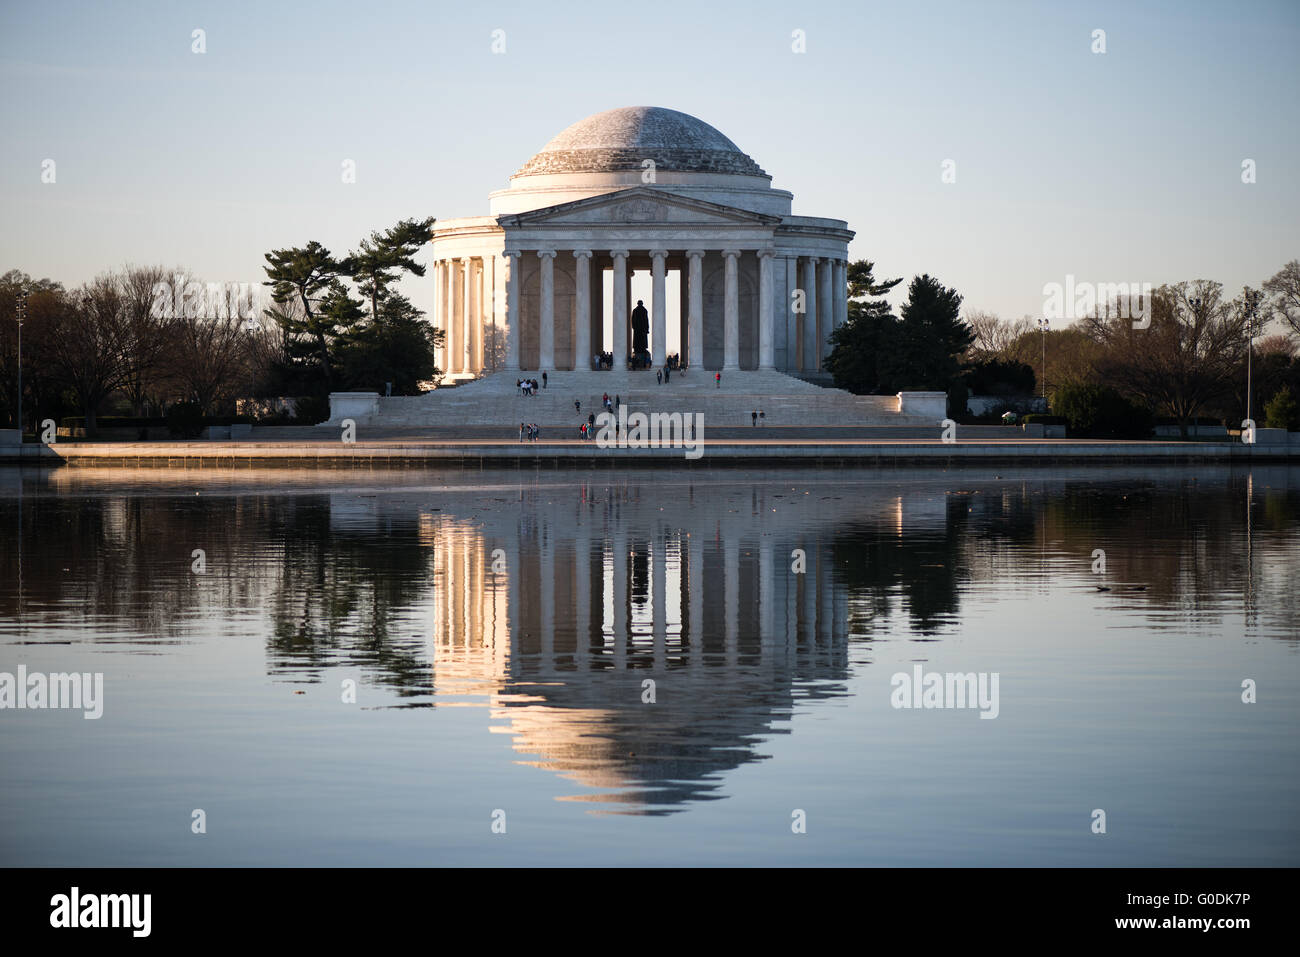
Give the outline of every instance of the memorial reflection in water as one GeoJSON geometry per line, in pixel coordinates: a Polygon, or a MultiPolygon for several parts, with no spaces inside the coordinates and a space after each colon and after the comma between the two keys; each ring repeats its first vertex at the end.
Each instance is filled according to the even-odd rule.
{"type": "Polygon", "coordinates": [[[753,747],[757,739],[780,731],[800,697],[842,694],[848,661],[846,593],[831,575],[833,552],[829,522],[818,522],[816,507],[791,504],[794,521],[753,523],[757,499],[738,509],[723,489],[709,495],[683,486],[680,506],[670,513],[655,500],[643,504],[624,489],[584,487],[574,508],[559,513],[531,501],[471,523],[448,515],[435,526],[436,585],[430,639],[434,702],[485,700],[491,706],[495,730],[509,732],[522,759],[596,790],[574,798],[641,808],[710,797],[722,772],[761,757],[753,747]]]}

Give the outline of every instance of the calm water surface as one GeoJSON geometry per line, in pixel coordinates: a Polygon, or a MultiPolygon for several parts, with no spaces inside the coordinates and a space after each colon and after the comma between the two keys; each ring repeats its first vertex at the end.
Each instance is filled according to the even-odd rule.
{"type": "Polygon", "coordinates": [[[1300,468],[1119,469],[655,474],[353,472],[0,471],[0,672],[103,672],[103,718],[56,710],[0,710],[0,863],[49,865],[832,864],[903,865],[1295,865],[1300,863],[1300,606],[1300,468]],[[893,708],[891,677],[923,671],[999,674],[998,711],[893,708]],[[206,812],[207,833],[191,833],[193,809],[206,812]],[[1092,833],[1093,809],[1105,809],[1106,834],[1092,833]],[[1257,704],[1242,703],[1245,680],[1257,682],[1257,704]]]}

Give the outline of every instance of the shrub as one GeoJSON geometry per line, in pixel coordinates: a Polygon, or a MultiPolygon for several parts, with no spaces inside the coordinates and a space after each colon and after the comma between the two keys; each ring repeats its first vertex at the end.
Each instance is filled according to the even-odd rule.
{"type": "Polygon", "coordinates": [[[197,403],[189,402],[177,402],[169,408],[166,417],[167,426],[172,436],[183,438],[195,438],[201,434],[204,426],[204,419],[201,408],[197,403]]]}
{"type": "Polygon", "coordinates": [[[989,359],[973,364],[966,373],[966,382],[972,394],[993,396],[1032,395],[1036,387],[1036,378],[1032,367],[1022,362],[989,359]]]}
{"type": "Polygon", "coordinates": [[[1154,421],[1151,411],[1127,398],[1112,387],[1088,383],[1066,383],[1057,391],[1052,407],[1066,422],[1073,433],[1090,437],[1145,437],[1150,434],[1154,421]]]}
{"type": "Polygon", "coordinates": [[[1293,393],[1289,387],[1283,386],[1265,406],[1266,427],[1284,429],[1291,431],[1300,431],[1300,408],[1293,393]]]}
{"type": "Polygon", "coordinates": [[[328,420],[330,413],[329,401],[328,396],[306,396],[297,398],[295,404],[295,422],[300,425],[316,425],[328,420]]]}

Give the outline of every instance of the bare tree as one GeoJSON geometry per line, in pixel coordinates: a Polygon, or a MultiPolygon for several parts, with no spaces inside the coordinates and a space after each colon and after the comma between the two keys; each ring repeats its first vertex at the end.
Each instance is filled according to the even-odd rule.
{"type": "Polygon", "coordinates": [[[1105,348],[1105,354],[1097,363],[1097,371],[1106,383],[1145,400],[1149,405],[1176,418],[1185,436],[1189,422],[1212,402],[1228,393],[1246,344],[1247,311],[1241,301],[1224,301],[1221,283],[1199,280],[1163,286],[1153,293],[1149,328],[1135,329],[1131,318],[1095,315],[1079,322],[1080,329],[1105,348]]]}
{"type": "Polygon", "coordinates": [[[1035,348],[1029,348],[1033,343],[1032,337],[1027,335],[1036,329],[1032,319],[1024,317],[1018,320],[1002,320],[994,313],[977,310],[968,310],[964,318],[975,334],[975,339],[968,351],[968,358],[974,361],[995,360],[1033,365],[1039,355],[1035,348]]]}
{"type": "Polygon", "coordinates": [[[138,267],[127,265],[117,277],[121,292],[129,333],[128,346],[131,360],[123,381],[122,390],[137,416],[145,415],[148,405],[161,406],[165,387],[165,353],[170,335],[171,311],[158,308],[160,290],[168,290],[169,297],[173,276],[186,275],[178,270],[169,271],[161,266],[138,267]]]}
{"type": "Polygon", "coordinates": [[[94,433],[99,407],[112,393],[123,386],[131,367],[131,331],[120,285],[112,274],[105,274],[80,288],[71,296],[61,298],[52,315],[52,328],[45,344],[58,376],[74,395],[83,410],[87,433],[94,433]]]}
{"type": "Polygon", "coordinates": [[[172,374],[179,389],[189,401],[196,403],[205,415],[213,413],[220,404],[231,401],[246,381],[249,359],[247,344],[248,333],[241,318],[227,314],[209,315],[200,316],[182,316],[173,321],[169,338],[172,374]]]}
{"type": "Polygon", "coordinates": [[[1279,354],[1289,358],[1295,356],[1297,352],[1297,346],[1295,342],[1290,336],[1283,334],[1275,334],[1257,340],[1254,347],[1256,355],[1261,357],[1272,354],[1279,354]]]}
{"type": "Polygon", "coordinates": [[[1264,291],[1271,296],[1270,304],[1275,315],[1288,324],[1293,332],[1300,334],[1300,260],[1292,260],[1277,273],[1263,284],[1264,291]]]}

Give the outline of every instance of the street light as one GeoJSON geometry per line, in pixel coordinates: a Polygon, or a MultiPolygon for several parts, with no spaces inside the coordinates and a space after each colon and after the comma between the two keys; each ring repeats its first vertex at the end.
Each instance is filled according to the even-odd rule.
{"type": "Polygon", "coordinates": [[[22,445],[24,432],[23,415],[22,360],[21,351],[21,334],[27,306],[25,287],[19,286],[17,300],[17,416],[18,442],[22,445]]]}
{"type": "Polygon", "coordinates": [[[1253,339],[1255,332],[1255,323],[1262,294],[1259,290],[1247,289],[1244,293],[1246,321],[1248,336],[1248,369],[1246,407],[1246,419],[1252,419],[1252,371],[1253,339]]]}
{"type": "Polygon", "coordinates": [[[1042,343],[1042,375],[1041,390],[1042,396],[1046,401],[1046,379],[1045,338],[1050,326],[1049,318],[1038,318],[1036,321],[1042,335],[1041,339],[1042,343]]]}

